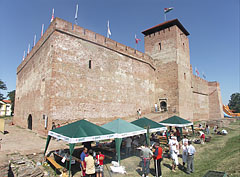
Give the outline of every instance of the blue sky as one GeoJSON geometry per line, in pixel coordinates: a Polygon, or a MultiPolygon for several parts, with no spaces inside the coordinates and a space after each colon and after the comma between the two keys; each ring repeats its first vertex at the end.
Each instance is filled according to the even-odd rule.
{"type": "Polygon", "coordinates": [[[33,40],[35,33],[37,36],[37,41],[40,37],[42,23],[45,24],[45,30],[50,23],[52,8],[55,8],[55,16],[71,22],[74,22],[76,4],[79,3],[78,20],[78,25],[103,35],[106,35],[107,29],[107,20],[110,20],[110,26],[112,34],[112,39],[126,45],[134,48],[135,44],[134,38],[135,32],[141,40],[138,46],[138,50],[144,52],[144,40],[142,31],[160,23],[164,22],[164,16],[163,9],[166,7],[174,7],[174,10],[167,14],[167,20],[178,18],[190,34],[189,38],[191,63],[193,68],[197,67],[201,76],[204,71],[208,81],[218,81],[220,84],[223,103],[227,104],[231,94],[236,92],[240,92],[240,75],[239,71],[240,67],[239,56],[239,0],[86,0],[2,0],[0,2],[0,19],[1,23],[0,32],[0,79],[4,81],[8,87],[8,91],[0,91],[6,95],[6,93],[15,89],[16,85],[16,68],[21,63],[24,49],[26,52],[29,44],[33,45],[33,40]]]}

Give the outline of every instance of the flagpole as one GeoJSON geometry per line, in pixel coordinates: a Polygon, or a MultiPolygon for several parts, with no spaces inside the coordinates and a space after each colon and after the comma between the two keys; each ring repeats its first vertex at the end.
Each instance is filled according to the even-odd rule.
{"type": "Polygon", "coordinates": [[[165,20],[166,22],[166,13],[164,13],[165,20]]]}
{"type": "Polygon", "coordinates": [[[137,47],[136,37],[136,33],[135,35],[135,51],[137,47]]]}

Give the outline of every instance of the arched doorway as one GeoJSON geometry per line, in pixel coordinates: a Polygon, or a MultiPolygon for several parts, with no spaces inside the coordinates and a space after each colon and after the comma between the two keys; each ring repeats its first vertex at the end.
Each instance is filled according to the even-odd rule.
{"type": "Polygon", "coordinates": [[[28,129],[32,130],[32,116],[33,115],[29,114],[28,119],[28,129]]]}
{"type": "Polygon", "coordinates": [[[161,101],[160,104],[161,111],[167,111],[167,105],[166,101],[161,101]]]}

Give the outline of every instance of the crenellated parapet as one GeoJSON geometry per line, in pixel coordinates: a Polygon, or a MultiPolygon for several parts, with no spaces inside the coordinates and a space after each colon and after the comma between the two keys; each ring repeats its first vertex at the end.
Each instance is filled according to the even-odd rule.
{"type": "Polygon", "coordinates": [[[17,70],[17,74],[24,67],[33,56],[42,46],[51,35],[56,31],[79,38],[83,40],[87,41],[114,51],[131,58],[140,62],[146,63],[147,64],[155,70],[155,67],[152,58],[148,55],[130,47],[117,42],[111,39],[87,29],[81,27],[59,18],[55,18],[43,35],[37,43],[23,61],[18,67],[17,70]]]}

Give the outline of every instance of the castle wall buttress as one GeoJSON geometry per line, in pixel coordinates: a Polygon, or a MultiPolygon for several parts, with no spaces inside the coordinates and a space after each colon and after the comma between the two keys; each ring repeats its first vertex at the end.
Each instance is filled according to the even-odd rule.
{"type": "Polygon", "coordinates": [[[222,118],[224,117],[223,112],[223,107],[221,95],[220,86],[218,82],[210,82],[208,83],[209,89],[209,117],[211,117],[213,119],[217,119],[222,118]]]}
{"type": "MultiPolygon", "coordinates": [[[[20,67],[17,73],[16,95],[15,98],[15,114],[13,120],[14,123],[22,127],[26,128],[30,128],[35,131],[42,134],[46,134],[48,130],[45,130],[45,116],[49,117],[48,116],[49,112],[50,100],[49,101],[50,94],[49,92],[50,90],[52,70],[51,66],[52,58],[54,54],[54,50],[51,44],[52,42],[50,38],[49,40],[45,41],[43,46],[39,46],[39,50],[30,52],[30,53],[25,60],[26,63],[20,67]]],[[[49,118],[47,122],[47,127],[51,127],[51,121],[49,118]]]]}
{"type": "Polygon", "coordinates": [[[179,28],[177,28],[176,32],[177,40],[177,55],[178,73],[178,80],[179,100],[179,116],[185,118],[189,120],[193,120],[193,108],[192,87],[192,75],[190,63],[189,43],[188,38],[179,28]]]}

